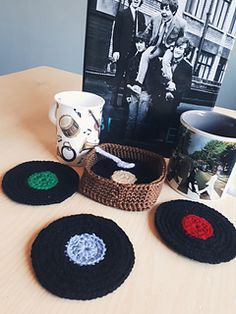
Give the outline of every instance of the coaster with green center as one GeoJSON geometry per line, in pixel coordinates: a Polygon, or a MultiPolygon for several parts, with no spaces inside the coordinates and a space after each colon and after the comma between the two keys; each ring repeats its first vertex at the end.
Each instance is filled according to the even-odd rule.
{"type": "Polygon", "coordinates": [[[73,169],[65,165],[51,161],[32,161],[23,163],[9,170],[3,177],[2,186],[3,190],[8,197],[17,202],[25,204],[36,205],[43,205],[56,203],[60,203],[73,194],[78,191],[79,181],[79,176],[73,169]]]}

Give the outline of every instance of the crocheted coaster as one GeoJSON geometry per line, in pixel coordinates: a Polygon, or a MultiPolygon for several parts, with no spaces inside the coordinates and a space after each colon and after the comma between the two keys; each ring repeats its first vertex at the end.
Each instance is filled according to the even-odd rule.
{"type": "Polygon", "coordinates": [[[236,231],[232,223],[224,216],[215,210],[201,203],[183,200],[177,200],[164,203],[157,208],[155,215],[155,224],[158,231],[163,240],[173,249],[177,252],[183,255],[195,260],[212,264],[216,264],[229,261],[236,256],[236,231]]]}
{"type": "Polygon", "coordinates": [[[3,190],[8,197],[17,202],[32,205],[44,205],[62,202],[77,191],[79,186],[79,176],[73,169],[65,165],[51,161],[32,161],[23,163],[9,170],[3,177],[2,186],[3,190]]]}
{"type": "Polygon", "coordinates": [[[114,172],[111,177],[112,180],[118,183],[125,184],[134,184],[137,180],[136,176],[131,173],[128,171],[120,170],[118,170],[114,172]]]}
{"type": "Polygon", "coordinates": [[[133,247],[126,234],[116,223],[111,220],[87,214],[67,216],[53,222],[39,233],[33,244],[31,253],[32,263],[36,276],[43,287],[52,293],[63,298],[83,300],[88,300],[103,296],[115,290],[125,281],[132,269],[134,264],[134,252],[133,247]]]}
{"type": "MultiPolygon", "coordinates": [[[[135,161],[135,167],[130,169],[126,169],[118,167],[116,163],[112,160],[105,158],[106,159],[99,160],[96,164],[92,166],[91,170],[96,174],[100,176],[105,178],[110,179],[114,172],[116,171],[125,170],[133,174],[137,179],[138,180],[134,183],[137,184],[145,184],[150,183],[158,178],[161,174],[162,173],[158,173],[158,167],[156,171],[153,171],[153,167],[151,166],[149,162],[147,162],[135,161]]],[[[124,161],[129,162],[134,162],[134,160],[131,160],[123,159],[124,161]]]]}

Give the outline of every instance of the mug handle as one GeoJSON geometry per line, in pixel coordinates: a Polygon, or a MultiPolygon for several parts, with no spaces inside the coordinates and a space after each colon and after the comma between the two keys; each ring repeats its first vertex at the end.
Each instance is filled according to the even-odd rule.
{"type": "Polygon", "coordinates": [[[49,109],[49,111],[48,115],[51,122],[56,125],[56,111],[58,107],[58,104],[55,100],[51,105],[49,109]]]}

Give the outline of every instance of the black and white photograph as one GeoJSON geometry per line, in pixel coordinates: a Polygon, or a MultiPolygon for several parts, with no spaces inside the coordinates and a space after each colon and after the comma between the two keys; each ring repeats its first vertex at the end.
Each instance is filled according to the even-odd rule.
{"type": "Polygon", "coordinates": [[[179,118],[182,112],[195,109],[212,110],[215,105],[235,40],[236,28],[236,2],[231,0],[88,0],[88,6],[83,83],[83,90],[97,94],[105,99],[100,137],[100,142],[120,143],[143,148],[159,153],[166,157],[170,156],[176,144],[179,124],[179,118]]]}

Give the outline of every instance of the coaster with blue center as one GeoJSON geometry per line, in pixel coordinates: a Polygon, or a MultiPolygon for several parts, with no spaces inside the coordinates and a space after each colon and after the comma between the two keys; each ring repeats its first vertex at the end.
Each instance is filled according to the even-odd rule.
{"type": "Polygon", "coordinates": [[[236,257],[236,230],[231,222],[221,214],[212,208],[200,203],[184,200],[176,200],[161,204],[157,209],[155,215],[155,224],[158,232],[162,238],[170,248],[183,255],[198,261],[212,264],[216,264],[229,261],[236,257]]]}
{"type": "Polygon", "coordinates": [[[40,232],[34,241],[31,253],[32,265],[38,280],[45,289],[58,296],[63,298],[83,300],[88,300],[103,296],[117,289],[127,278],[133,267],[135,258],[133,247],[129,239],[125,233],[116,223],[109,219],[88,214],[81,214],[64,217],[53,222],[40,232]]]}
{"type": "Polygon", "coordinates": [[[17,202],[20,203],[32,205],[44,205],[56,203],[60,203],[78,191],[79,183],[79,176],[73,169],[65,165],[51,161],[31,161],[20,164],[10,170],[3,176],[2,186],[3,190],[8,197],[17,202]]]}

